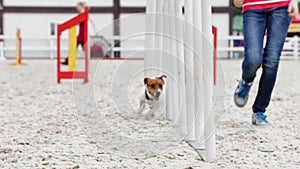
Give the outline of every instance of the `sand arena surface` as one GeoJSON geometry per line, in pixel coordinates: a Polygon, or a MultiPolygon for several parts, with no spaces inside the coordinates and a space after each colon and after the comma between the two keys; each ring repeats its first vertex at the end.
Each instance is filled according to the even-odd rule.
{"type": "MultiPolygon", "coordinates": [[[[241,61],[222,61],[225,77],[225,111],[220,116],[217,132],[217,159],[211,163],[202,162],[194,151],[184,142],[177,143],[180,139],[168,121],[160,119],[148,124],[135,125],[132,121],[124,119],[126,113],[118,111],[114,106],[111,96],[115,93],[106,89],[111,88],[111,77],[115,76],[115,70],[119,69],[124,72],[118,65],[123,61],[108,61],[102,62],[102,70],[96,74],[100,76],[96,81],[93,100],[97,103],[97,109],[92,112],[75,112],[72,85],[72,80],[63,80],[61,85],[56,84],[56,61],[44,60],[28,60],[26,66],[11,66],[12,59],[7,61],[0,61],[0,85],[1,89],[0,100],[0,168],[134,168],[240,168],[300,168],[300,86],[299,61],[282,61],[277,82],[271,103],[267,113],[271,126],[261,127],[252,127],[251,122],[251,103],[253,103],[258,83],[257,79],[250,94],[249,104],[244,108],[240,109],[235,106],[232,99],[232,94],[237,84],[235,80],[240,78],[241,70],[241,61]],[[140,142],[130,141],[130,139],[135,140],[140,137],[153,137],[161,143],[150,145],[144,145],[140,142]],[[114,133],[106,132],[102,127],[97,113],[103,115],[106,123],[114,133]],[[127,136],[125,140],[120,140],[116,133],[127,136]]],[[[132,61],[125,64],[131,68],[127,72],[143,67],[143,61],[132,61]]],[[[131,94],[128,99],[134,100],[132,96],[136,94],[134,88],[142,86],[135,80],[128,89],[131,94]]],[[[91,61],[91,67],[96,67],[98,61],[91,61]]],[[[77,86],[81,87],[81,81],[77,81],[77,86]]],[[[82,96],[91,96],[87,93],[82,93],[82,96]]],[[[90,106],[86,105],[88,111],[90,106]]]]}

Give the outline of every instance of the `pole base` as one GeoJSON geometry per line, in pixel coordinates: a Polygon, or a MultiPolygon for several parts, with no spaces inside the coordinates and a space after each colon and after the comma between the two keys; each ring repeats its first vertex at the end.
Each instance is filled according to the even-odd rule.
{"type": "Polygon", "coordinates": [[[200,156],[201,160],[206,161],[205,151],[204,147],[203,149],[201,148],[202,149],[196,148],[195,143],[195,141],[185,140],[186,143],[195,150],[198,155],[200,156]]]}
{"type": "Polygon", "coordinates": [[[24,66],[28,64],[24,63],[12,63],[9,65],[16,66],[24,66]]]}

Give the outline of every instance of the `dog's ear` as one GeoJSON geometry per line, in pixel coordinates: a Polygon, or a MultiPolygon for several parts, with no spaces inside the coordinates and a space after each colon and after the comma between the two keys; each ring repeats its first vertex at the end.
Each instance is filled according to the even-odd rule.
{"type": "Polygon", "coordinates": [[[163,76],[157,77],[157,79],[161,79],[163,82],[164,84],[165,82],[164,83],[164,78],[167,78],[167,76],[165,75],[161,75],[163,76]]]}
{"type": "Polygon", "coordinates": [[[148,81],[149,78],[144,78],[144,84],[146,85],[148,81]]]}
{"type": "Polygon", "coordinates": [[[167,78],[167,76],[165,75],[163,75],[159,77],[155,77],[158,79],[162,79],[163,81],[163,78],[167,78]]]}

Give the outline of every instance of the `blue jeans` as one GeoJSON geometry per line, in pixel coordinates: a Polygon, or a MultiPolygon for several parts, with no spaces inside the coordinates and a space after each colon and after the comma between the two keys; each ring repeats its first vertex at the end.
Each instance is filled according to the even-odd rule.
{"type": "Polygon", "coordinates": [[[275,84],[278,68],[281,54],[291,20],[289,16],[288,17],[287,7],[283,7],[279,8],[275,8],[263,10],[250,10],[243,13],[243,25],[244,33],[245,53],[245,57],[242,66],[243,73],[242,76],[243,80],[249,83],[253,82],[256,76],[256,72],[261,65],[263,66],[262,74],[260,79],[258,92],[253,107],[252,105],[253,112],[265,112],[268,105],[270,101],[272,92],[275,84]],[[263,47],[263,41],[266,29],[267,31],[267,41],[264,49],[263,47]]]}

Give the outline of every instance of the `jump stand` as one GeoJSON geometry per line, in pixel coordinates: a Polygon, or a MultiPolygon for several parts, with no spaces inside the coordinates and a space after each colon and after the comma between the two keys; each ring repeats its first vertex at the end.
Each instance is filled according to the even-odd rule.
{"type": "Polygon", "coordinates": [[[11,65],[26,65],[22,63],[22,44],[21,31],[19,27],[16,32],[16,62],[11,65]]]}
{"type": "Polygon", "coordinates": [[[88,63],[89,59],[88,52],[88,43],[87,45],[88,39],[88,8],[85,8],[85,12],[81,13],[75,17],[69,20],[62,24],[59,24],[57,30],[58,31],[57,36],[57,81],[60,85],[61,79],[84,79],[84,83],[88,83],[88,63]],[[80,24],[81,23],[85,24],[84,25],[84,45],[83,47],[85,55],[85,70],[83,71],[76,71],[76,52],[77,48],[76,29],[76,25],[80,24]],[[61,56],[60,44],[61,40],[60,37],[62,32],[68,30],[69,30],[69,62],[68,60],[69,67],[69,71],[61,71],[61,62],[60,64],[61,56]]]}

